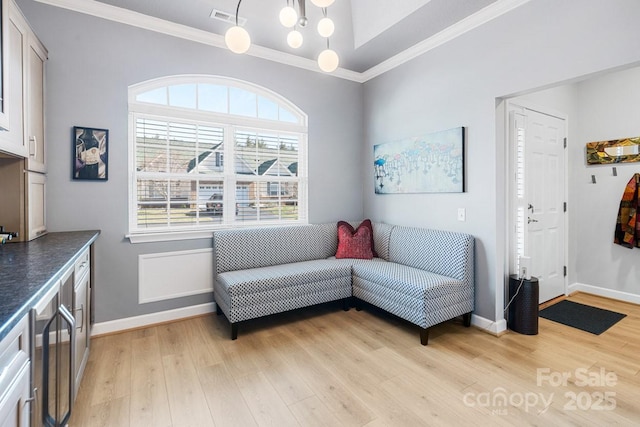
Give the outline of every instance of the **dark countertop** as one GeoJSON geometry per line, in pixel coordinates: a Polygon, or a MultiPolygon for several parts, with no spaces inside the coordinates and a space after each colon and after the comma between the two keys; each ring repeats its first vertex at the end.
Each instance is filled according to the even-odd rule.
{"type": "Polygon", "coordinates": [[[101,231],[94,230],[90,231],[55,232],[47,234],[29,242],[9,243],[0,246],[0,340],[4,338],[8,333],[29,311],[57,282],[68,269],[73,267],[78,255],[96,240],[101,231]]]}

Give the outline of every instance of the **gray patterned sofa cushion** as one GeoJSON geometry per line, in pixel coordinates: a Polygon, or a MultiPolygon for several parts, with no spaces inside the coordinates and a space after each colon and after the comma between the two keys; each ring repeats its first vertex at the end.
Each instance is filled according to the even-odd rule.
{"type": "Polygon", "coordinates": [[[336,228],[335,224],[321,224],[283,227],[268,227],[248,229],[235,229],[223,230],[214,232],[214,254],[217,273],[298,262],[319,259],[323,259],[335,254],[337,243],[336,228]]]}
{"type": "Polygon", "coordinates": [[[466,287],[465,283],[457,279],[451,278],[427,271],[390,262],[377,262],[375,263],[359,263],[352,266],[353,275],[378,284],[382,286],[403,294],[408,298],[413,298],[423,300],[433,299],[449,293],[457,292],[466,287]]]}
{"type": "Polygon", "coordinates": [[[403,293],[364,279],[354,275],[353,280],[353,295],[357,298],[396,315],[419,326],[424,329],[456,317],[463,314],[472,312],[474,307],[473,296],[473,291],[467,288],[459,292],[447,294],[428,300],[409,298],[403,293]]]}
{"type": "Polygon", "coordinates": [[[226,272],[218,275],[214,290],[217,301],[231,322],[236,322],[324,302],[351,297],[352,293],[351,278],[351,264],[348,260],[322,259],[258,268],[226,272]]]}
{"type": "Polygon", "coordinates": [[[390,240],[389,261],[417,268],[460,280],[470,285],[474,283],[474,237],[467,234],[447,231],[426,229],[415,227],[396,226],[392,230],[390,240]]]}
{"type": "Polygon", "coordinates": [[[389,248],[391,232],[395,226],[383,223],[375,222],[373,224],[373,235],[375,250],[379,257],[385,260],[389,261],[389,248]]]}
{"type": "Polygon", "coordinates": [[[467,313],[473,310],[473,289],[460,280],[396,263],[361,263],[353,265],[353,292],[354,296],[392,313],[424,328],[437,324],[461,314],[467,313]]]}

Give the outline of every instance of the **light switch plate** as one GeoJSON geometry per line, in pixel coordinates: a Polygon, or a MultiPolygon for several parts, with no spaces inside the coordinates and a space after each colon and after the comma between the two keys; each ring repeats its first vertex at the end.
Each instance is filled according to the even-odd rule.
{"type": "Polygon", "coordinates": [[[464,208],[458,208],[458,213],[457,215],[458,221],[466,221],[466,209],[464,208]]]}

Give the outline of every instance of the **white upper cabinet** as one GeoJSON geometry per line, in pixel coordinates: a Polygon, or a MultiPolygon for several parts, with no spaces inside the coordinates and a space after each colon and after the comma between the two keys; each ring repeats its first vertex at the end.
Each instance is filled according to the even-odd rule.
{"type": "Polygon", "coordinates": [[[26,140],[29,152],[28,159],[28,169],[32,171],[46,172],[46,166],[44,122],[44,69],[47,56],[46,50],[34,35],[31,33],[28,39],[26,77],[26,98],[28,101],[24,110],[26,117],[26,140]]]}
{"type": "Polygon", "coordinates": [[[28,154],[28,148],[24,135],[25,125],[24,106],[25,92],[24,69],[29,28],[20,12],[13,7],[9,9],[9,18],[5,20],[4,10],[9,2],[3,1],[2,37],[3,41],[3,54],[6,43],[8,54],[3,56],[2,67],[2,77],[8,79],[9,85],[4,87],[2,92],[6,97],[3,101],[6,113],[7,123],[6,130],[0,130],[0,150],[10,154],[26,158],[28,154]]]}
{"type": "Polygon", "coordinates": [[[44,65],[47,58],[47,51],[30,28],[23,15],[13,1],[1,0],[3,9],[2,18],[2,71],[0,81],[7,80],[8,84],[2,86],[0,107],[4,108],[4,114],[0,112],[0,145],[0,152],[27,159],[27,170],[46,173],[46,159],[44,135],[44,65]],[[2,122],[6,118],[6,127],[2,122]]]}

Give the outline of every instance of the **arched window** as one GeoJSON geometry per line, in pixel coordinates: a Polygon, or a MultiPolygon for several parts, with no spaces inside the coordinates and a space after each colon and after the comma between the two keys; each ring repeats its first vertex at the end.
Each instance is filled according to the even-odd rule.
{"type": "Polygon", "coordinates": [[[131,86],[129,90],[130,144],[130,237],[154,233],[189,232],[198,238],[198,231],[239,226],[266,224],[303,223],[307,221],[307,117],[301,110],[284,98],[268,90],[246,82],[218,76],[189,75],[162,78],[131,86]]]}

